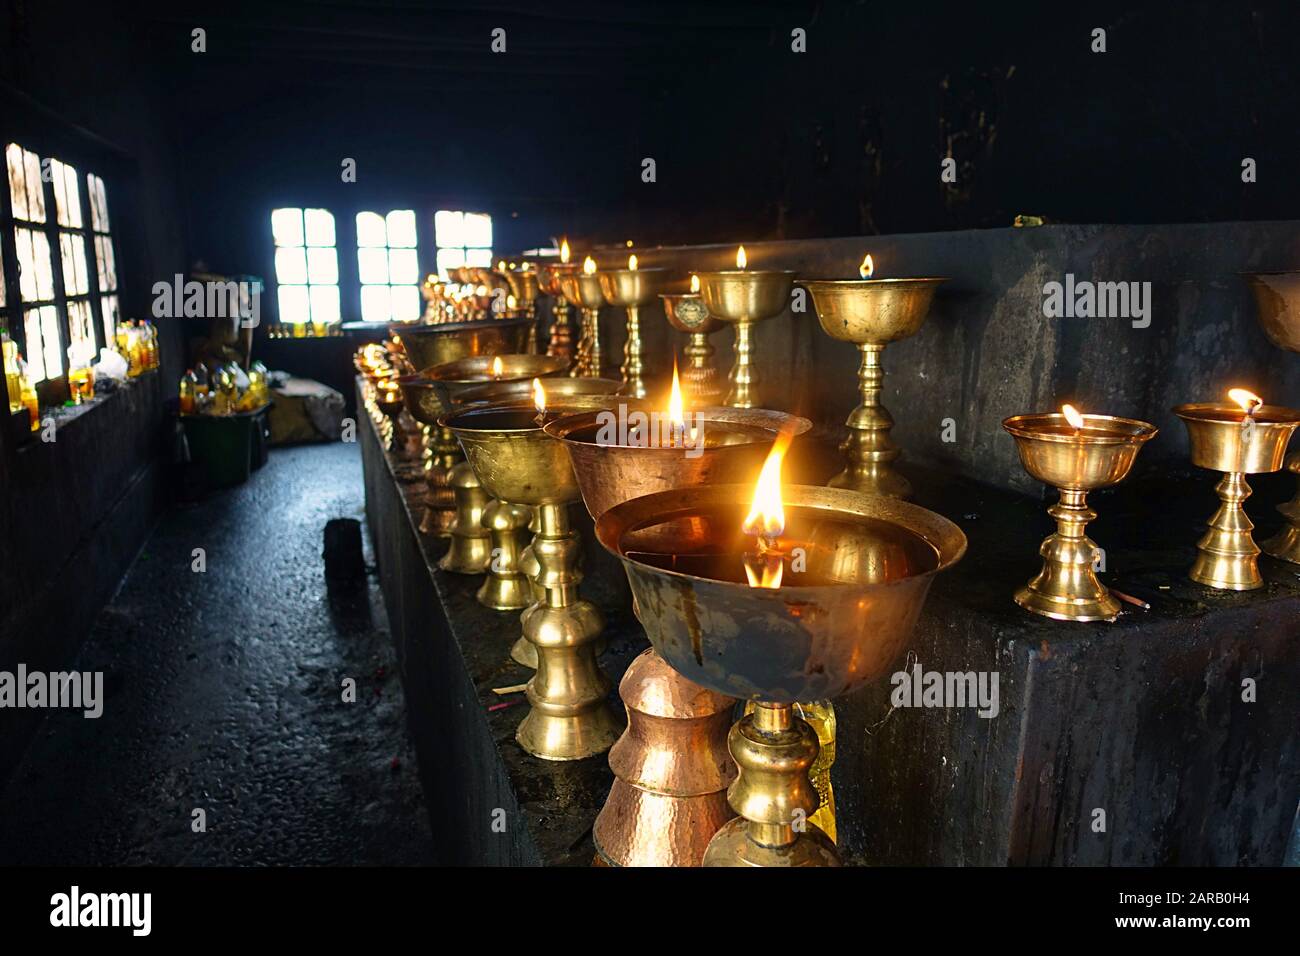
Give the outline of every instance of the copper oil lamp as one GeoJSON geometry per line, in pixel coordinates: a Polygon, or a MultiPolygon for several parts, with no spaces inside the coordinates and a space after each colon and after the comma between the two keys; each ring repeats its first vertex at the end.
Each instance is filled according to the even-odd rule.
{"type": "Polygon", "coordinates": [[[672,328],[689,336],[687,345],[683,351],[687,362],[680,375],[687,394],[693,403],[704,406],[721,404],[724,397],[719,375],[714,363],[715,348],[710,344],[709,336],[722,328],[724,324],[709,313],[700,294],[700,281],[698,276],[692,275],[690,293],[660,293],[666,319],[672,328]]]}
{"type": "Polygon", "coordinates": [[[1188,575],[1194,581],[1213,588],[1238,591],[1259,588],[1264,582],[1258,567],[1259,548],[1252,536],[1253,525],[1242,506],[1251,493],[1245,475],[1275,472],[1282,467],[1287,445],[1300,420],[1300,411],[1264,404],[1259,397],[1244,389],[1230,389],[1231,403],[1202,403],[1179,405],[1172,410],[1182,419],[1188,431],[1193,464],[1225,475],[1215,487],[1221,504],[1210,520],[1206,534],[1198,542],[1198,555],[1188,575]]]}
{"type": "Polygon", "coordinates": [[[1121,604],[1097,578],[1094,569],[1098,546],[1084,534],[1087,524],[1096,518],[1096,512],[1086,505],[1086,495],[1092,490],[1117,484],[1127,476],[1143,444],[1156,435],[1156,427],[1138,420],[1079,413],[1072,405],[1064,405],[1061,413],[1021,415],[1006,419],[1002,426],[1014,437],[1022,465],[1033,478],[1058,488],[1061,499],[1047,511],[1057,522],[1057,531],[1044,540],[1039,550],[1044,563],[1038,575],[1015,593],[1015,601],[1027,610],[1053,619],[1079,622],[1117,619],[1121,604]]]}
{"type": "MultiPolygon", "coordinates": [[[[1295,353],[1300,353],[1300,272],[1254,273],[1246,276],[1254,295],[1259,321],[1270,341],[1279,348],[1295,353]]],[[[1263,551],[1273,557],[1300,565],[1300,489],[1294,498],[1277,507],[1285,520],[1280,532],[1262,543],[1263,551]]],[[[1283,468],[1300,476],[1300,451],[1287,457],[1283,468]]]]}
{"type": "Polygon", "coordinates": [[[601,377],[603,370],[603,360],[599,332],[599,308],[605,303],[595,261],[588,255],[580,270],[562,272],[559,276],[560,285],[565,299],[582,313],[581,330],[571,375],[577,377],[582,376],[601,377]]]}
{"type": "Polygon", "coordinates": [[[729,731],[729,748],[739,772],[727,791],[730,805],[739,815],[714,835],[702,859],[705,866],[779,866],[838,865],[835,844],[810,820],[819,803],[809,772],[820,749],[815,731],[795,711],[795,702],[832,698],[884,673],[906,647],[933,578],[961,558],[967,542],[959,528],[937,514],[899,500],[842,489],[780,485],[780,461],[789,437],[783,433],[763,466],[757,485],[719,484],[663,491],[614,505],[596,523],[598,541],[623,561],[634,596],[634,608],[654,647],[679,674],[706,688],[758,704],[729,731]]]}
{"type": "MultiPolygon", "coordinates": [[[[484,606],[501,611],[521,610],[533,602],[531,580],[520,567],[520,559],[527,544],[527,530],[533,514],[531,509],[511,502],[490,500],[484,503],[472,469],[466,468],[455,476],[453,489],[458,491],[456,520],[451,530],[453,544],[442,564],[445,570],[475,574],[488,572],[475,597],[484,606]]],[[[444,415],[459,406],[464,393],[479,386],[518,383],[529,387],[534,378],[560,374],[568,367],[568,360],[525,353],[467,357],[423,370],[422,374],[439,398],[444,415]]]]}
{"type": "MultiPolygon", "coordinates": [[[[709,839],[730,816],[724,792],[730,765],[725,748],[731,698],[698,685],[672,670],[653,649],[641,657],[619,685],[628,716],[628,728],[609,756],[616,781],[592,833],[602,860],[613,865],[700,865],[709,839]]],[[[588,511],[596,519],[615,505],[656,492],[732,481],[737,475],[756,475],[779,433],[801,434],[812,427],[808,420],[780,412],[712,407],[685,412],[680,384],[675,375],[667,413],[655,418],[648,412],[616,407],[559,418],[546,425],[547,433],[565,443],[588,511]]],[[[665,540],[656,545],[665,550],[673,542],[665,540]]]]}
{"type": "Polygon", "coordinates": [[[634,254],[629,256],[627,268],[619,270],[602,270],[597,273],[605,301],[612,306],[626,308],[626,336],[624,360],[621,370],[625,394],[638,399],[647,397],[648,391],[646,383],[646,358],[639,320],[641,307],[652,302],[664,285],[667,273],[664,269],[642,269],[638,267],[638,257],[634,254]]]}
{"type": "Polygon", "coordinates": [[[854,343],[861,352],[858,380],[860,402],[847,419],[848,436],[841,446],[847,460],[845,471],[831,479],[830,485],[901,498],[910,498],[910,483],[892,467],[900,452],[889,435],[895,421],[880,400],[884,377],[882,355],[887,344],[914,335],[923,324],[938,286],[947,279],[930,277],[915,278],[872,279],[873,259],[868,254],[859,268],[859,280],[800,280],[799,284],[808,291],[823,331],[833,339],[854,343]]]}
{"type": "Polygon", "coordinates": [[[467,458],[489,496],[537,508],[540,528],[532,543],[539,567],[536,581],[543,589],[545,599],[530,606],[521,617],[524,636],[537,648],[537,669],[526,689],[530,709],[516,731],[516,739],[526,752],[539,758],[559,761],[580,759],[605,752],[619,736],[622,723],[605,700],[611,685],[596,663],[595,642],[603,627],[603,617],[595,606],[578,595],[578,585],[582,578],[579,537],[570,524],[568,507],[581,496],[565,447],[542,430],[548,414],[585,410],[575,405],[548,408],[543,384],[539,380],[535,402],[466,407],[443,420],[461,442],[467,458]]]}
{"type": "Polygon", "coordinates": [[[709,313],[718,319],[735,325],[734,363],[728,376],[730,387],[724,401],[725,405],[740,408],[761,407],[762,401],[753,354],[752,330],[754,323],[780,315],[788,305],[795,273],[789,271],[748,269],[747,255],[742,244],[738,249],[735,270],[700,272],[701,296],[709,313]]]}

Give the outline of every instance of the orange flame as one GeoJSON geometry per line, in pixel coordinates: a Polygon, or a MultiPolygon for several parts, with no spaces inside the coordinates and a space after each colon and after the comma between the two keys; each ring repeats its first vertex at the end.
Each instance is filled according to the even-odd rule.
{"type": "Polygon", "coordinates": [[[874,263],[871,254],[866,254],[863,261],[859,267],[859,274],[862,279],[870,279],[874,272],[874,263]]]}
{"type": "Polygon", "coordinates": [[[507,309],[512,310],[517,309],[517,301],[513,293],[506,296],[506,303],[507,309]]]}
{"type": "Polygon", "coordinates": [[[546,393],[539,378],[534,378],[532,384],[534,406],[540,416],[545,414],[547,401],[546,393]]]}
{"type": "Polygon", "coordinates": [[[499,355],[493,358],[492,367],[492,374],[495,379],[500,379],[504,370],[502,361],[499,355]]]}
{"type": "Polygon", "coordinates": [[[700,291],[700,280],[698,275],[692,274],[690,285],[690,290],[692,294],[698,294],[700,291]]]}
{"type": "Polygon", "coordinates": [[[784,531],[785,521],[780,486],[782,460],[793,438],[793,431],[783,430],[777,437],[759,475],[749,513],[742,525],[744,533],[774,540],[784,531]]]}
{"type": "Polygon", "coordinates": [[[736,268],[742,270],[746,268],[748,260],[743,244],[739,246],[736,257],[736,268]]]}
{"type": "Polygon", "coordinates": [[[571,254],[569,245],[566,238],[562,240],[560,252],[560,260],[563,265],[569,263],[571,254]]]}
{"type": "Polygon", "coordinates": [[[583,270],[584,274],[589,275],[593,275],[598,270],[595,261],[589,255],[584,259],[583,270]]]}
{"type": "Polygon", "coordinates": [[[673,376],[668,408],[670,420],[674,433],[685,430],[684,405],[683,396],[678,373],[676,355],[674,355],[673,376]]]}
{"type": "Polygon", "coordinates": [[[628,263],[628,270],[635,271],[638,269],[638,259],[637,255],[633,254],[629,256],[628,263]]]}
{"type": "Polygon", "coordinates": [[[1264,404],[1263,399],[1251,391],[1241,388],[1233,388],[1228,391],[1228,395],[1234,402],[1238,404],[1247,415],[1253,414],[1258,408],[1264,404]]]}
{"type": "Polygon", "coordinates": [[[505,260],[499,260],[497,266],[497,271],[504,273],[507,269],[507,265],[505,260]]]}
{"type": "Polygon", "coordinates": [[[1083,428],[1085,423],[1082,415],[1071,404],[1064,404],[1062,407],[1062,413],[1068,422],[1074,429],[1078,430],[1083,428]]]}

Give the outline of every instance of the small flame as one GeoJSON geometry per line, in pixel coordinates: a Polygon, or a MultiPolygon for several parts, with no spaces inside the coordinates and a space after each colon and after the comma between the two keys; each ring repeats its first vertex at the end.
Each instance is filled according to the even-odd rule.
{"type": "Polygon", "coordinates": [[[495,379],[500,379],[504,370],[502,361],[499,355],[493,358],[492,367],[492,374],[495,379]]]}
{"type": "Polygon", "coordinates": [[[696,294],[700,292],[700,280],[698,275],[693,274],[691,277],[690,286],[690,290],[692,294],[696,294]]]}
{"type": "Polygon", "coordinates": [[[680,431],[684,433],[685,425],[683,396],[679,379],[676,355],[674,355],[673,376],[669,402],[669,415],[674,434],[680,431]]]}
{"type": "Polygon", "coordinates": [[[588,275],[592,275],[596,273],[597,269],[596,263],[592,257],[588,256],[584,259],[583,270],[584,274],[588,275]]]}
{"type": "Polygon", "coordinates": [[[871,254],[866,254],[863,261],[859,267],[859,274],[862,279],[870,279],[874,272],[874,263],[871,254]]]}
{"type": "Polygon", "coordinates": [[[633,254],[629,256],[627,269],[631,271],[636,271],[638,268],[638,259],[637,255],[633,254]]]}
{"type": "Polygon", "coordinates": [[[749,513],[742,525],[744,533],[774,540],[784,531],[785,521],[780,488],[781,467],[784,456],[793,438],[793,432],[787,429],[779,433],[765,462],[756,483],[754,495],[749,513]]]}
{"type": "Polygon", "coordinates": [[[1074,429],[1078,430],[1083,428],[1085,423],[1082,415],[1070,404],[1064,404],[1061,409],[1064,416],[1069,423],[1074,429]]]}
{"type": "Polygon", "coordinates": [[[506,298],[506,305],[509,310],[514,310],[517,306],[517,302],[516,297],[512,294],[508,294],[506,298]]]}
{"type": "Polygon", "coordinates": [[[1228,391],[1228,396],[1241,407],[1247,415],[1252,415],[1258,408],[1264,404],[1263,399],[1254,393],[1242,388],[1233,388],[1228,391]]]}
{"type": "Polygon", "coordinates": [[[533,397],[533,402],[539,416],[545,415],[547,401],[545,391],[539,378],[534,378],[532,383],[533,397]]]}
{"type": "Polygon", "coordinates": [[[563,265],[569,263],[571,254],[569,245],[566,237],[562,242],[560,252],[560,260],[563,265]]]}
{"type": "Polygon", "coordinates": [[[497,271],[504,273],[507,269],[507,265],[505,260],[499,260],[497,266],[497,271]]]}
{"type": "Polygon", "coordinates": [[[736,268],[742,270],[746,268],[748,260],[744,246],[740,245],[737,252],[736,259],[736,268]]]}

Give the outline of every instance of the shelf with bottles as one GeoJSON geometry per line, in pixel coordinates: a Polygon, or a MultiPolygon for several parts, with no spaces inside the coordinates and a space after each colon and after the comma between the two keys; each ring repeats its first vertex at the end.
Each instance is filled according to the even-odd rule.
{"type": "Polygon", "coordinates": [[[187,371],[180,379],[178,409],[181,416],[209,416],[222,417],[257,411],[272,403],[267,368],[260,362],[254,361],[246,374],[235,362],[219,363],[210,368],[202,363],[187,371]]]}
{"type": "Polygon", "coordinates": [[[344,335],[341,322],[319,323],[308,322],[296,323],[277,323],[267,324],[266,333],[268,338],[279,339],[312,339],[340,337],[344,335]]]}

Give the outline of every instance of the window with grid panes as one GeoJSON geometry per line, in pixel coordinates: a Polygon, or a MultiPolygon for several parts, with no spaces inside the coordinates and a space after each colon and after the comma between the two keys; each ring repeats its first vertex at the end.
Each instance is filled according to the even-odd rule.
{"type": "Polygon", "coordinates": [[[442,279],[449,279],[448,270],[461,266],[490,268],[492,264],[492,224],[490,214],[440,210],[434,216],[437,269],[442,279]]]}
{"type": "Polygon", "coordinates": [[[101,317],[105,344],[112,346],[115,340],[116,329],[121,320],[118,292],[118,279],[104,183],[98,175],[88,174],[86,178],[94,250],[101,317]]]}
{"type": "Polygon", "coordinates": [[[275,266],[279,319],[281,323],[297,325],[311,324],[318,333],[324,333],[324,326],[340,322],[339,279],[334,216],[328,210],[309,208],[280,208],[272,211],[272,231],[275,248],[275,266]]]}
{"type": "Polygon", "coordinates": [[[49,163],[55,201],[56,220],[68,330],[67,360],[69,368],[88,366],[97,356],[96,337],[91,300],[91,282],[87,265],[86,241],[78,174],[74,167],[52,158],[49,163]]]}
{"type": "Polygon", "coordinates": [[[418,257],[415,214],[413,210],[393,210],[385,216],[374,212],[359,212],[356,217],[361,314],[365,321],[416,321],[421,315],[418,257]]]}
{"type": "Polygon", "coordinates": [[[14,243],[19,272],[18,299],[23,342],[28,374],[34,384],[63,375],[62,349],[51,246],[48,233],[47,212],[40,160],[37,154],[11,142],[5,149],[11,202],[14,243]]]}

